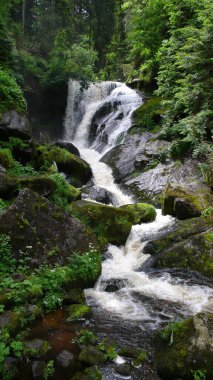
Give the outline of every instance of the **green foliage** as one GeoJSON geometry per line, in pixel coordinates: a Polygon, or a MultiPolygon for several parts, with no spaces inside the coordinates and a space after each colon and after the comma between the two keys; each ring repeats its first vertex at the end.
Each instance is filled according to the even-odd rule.
{"type": "Polygon", "coordinates": [[[49,176],[55,181],[56,185],[56,190],[52,196],[51,199],[54,203],[60,207],[64,208],[72,201],[79,199],[81,194],[80,190],[77,189],[68,183],[62,176],[61,174],[56,173],[49,176]]]}
{"type": "Polygon", "coordinates": [[[77,338],[75,339],[74,339],[73,343],[76,343],[80,345],[94,344],[97,343],[98,338],[97,337],[91,330],[85,329],[81,329],[79,333],[77,338]]]}
{"type": "Polygon", "coordinates": [[[23,96],[23,94],[20,88],[16,82],[12,74],[9,73],[9,71],[4,69],[0,66],[0,116],[5,112],[14,109],[19,112],[21,113],[25,113],[26,111],[26,102],[23,96]]]}
{"type": "Polygon", "coordinates": [[[147,129],[152,131],[157,127],[155,126],[160,126],[162,122],[162,117],[165,112],[165,111],[162,104],[162,99],[158,97],[153,97],[145,101],[145,103],[134,112],[133,120],[139,128],[147,129]]]}
{"type": "Polygon", "coordinates": [[[14,161],[14,164],[12,168],[8,170],[8,174],[10,174],[12,176],[38,176],[39,174],[30,164],[24,165],[23,165],[17,161],[14,161]]]}
{"type": "Polygon", "coordinates": [[[7,169],[11,168],[11,166],[12,168],[14,164],[13,155],[12,157],[12,152],[7,148],[2,148],[4,149],[0,149],[0,164],[7,169]]]}
{"type": "Polygon", "coordinates": [[[53,376],[55,371],[54,365],[54,361],[53,360],[49,360],[51,361],[48,361],[47,365],[44,370],[44,380],[47,380],[53,376]]]}
{"type": "Polygon", "coordinates": [[[206,380],[206,375],[207,373],[205,369],[198,369],[200,370],[192,371],[191,370],[193,377],[193,379],[196,380],[206,380]]]}
{"type": "Polygon", "coordinates": [[[16,265],[16,261],[12,254],[11,240],[9,236],[4,234],[0,234],[0,275],[4,274],[11,273],[15,270],[16,265]]]}
{"type": "Polygon", "coordinates": [[[28,145],[25,143],[19,138],[13,137],[9,137],[9,141],[5,142],[6,141],[0,141],[0,147],[5,148],[12,150],[16,147],[20,148],[21,149],[25,149],[28,145]]]}
{"type": "Polygon", "coordinates": [[[9,206],[9,202],[4,200],[0,198],[0,214],[1,212],[1,211],[5,209],[9,206]]]}
{"type": "Polygon", "coordinates": [[[161,339],[165,341],[168,341],[170,345],[173,343],[175,335],[179,333],[182,329],[183,325],[183,321],[178,321],[176,322],[172,322],[167,325],[167,327],[162,330],[161,329],[160,335],[161,339]]]}

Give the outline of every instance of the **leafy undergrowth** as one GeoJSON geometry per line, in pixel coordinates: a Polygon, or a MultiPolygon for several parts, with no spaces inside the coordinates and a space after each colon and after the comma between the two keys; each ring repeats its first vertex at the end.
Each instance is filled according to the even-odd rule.
{"type": "Polygon", "coordinates": [[[44,266],[31,272],[28,267],[28,263],[30,259],[30,247],[22,261],[18,265],[12,254],[10,239],[7,235],[0,235],[0,258],[1,263],[0,270],[0,319],[3,314],[8,316],[8,322],[1,331],[0,336],[0,372],[4,379],[8,379],[8,374],[4,366],[5,359],[10,355],[17,358],[21,358],[23,346],[22,341],[26,335],[16,334],[30,322],[39,317],[43,314],[61,307],[66,294],[65,290],[68,288],[74,288],[82,284],[89,283],[96,280],[100,274],[101,268],[101,255],[96,251],[91,251],[80,256],[76,254],[71,256],[66,266],[58,266],[52,267],[48,266],[44,266]]]}

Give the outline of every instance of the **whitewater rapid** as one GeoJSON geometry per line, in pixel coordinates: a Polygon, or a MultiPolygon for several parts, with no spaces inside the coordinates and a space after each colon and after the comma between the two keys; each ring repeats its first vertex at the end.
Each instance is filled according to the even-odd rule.
{"type": "MultiPolygon", "coordinates": [[[[102,265],[102,274],[97,283],[95,288],[86,290],[88,302],[94,302],[102,308],[119,318],[126,320],[147,322],[152,328],[156,328],[163,318],[173,319],[175,314],[164,312],[155,313],[155,303],[162,302],[168,302],[183,315],[192,314],[202,311],[212,311],[213,290],[207,286],[189,285],[184,279],[172,277],[168,272],[146,273],[142,268],[144,263],[149,259],[149,255],[144,253],[144,246],[151,240],[155,238],[160,231],[168,229],[174,221],[173,217],[161,215],[161,210],[157,210],[157,216],[155,222],[133,226],[125,246],[119,247],[112,245],[108,247],[107,258],[102,265]],[[120,284],[113,292],[107,290],[108,284],[120,284]]],[[[122,191],[120,187],[116,184],[110,167],[100,161],[101,157],[121,140],[132,124],[131,117],[133,112],[142,102],[142,98],[133,90],[118,82],[104,82],[92,85],[82,93],[79,82],[70,82],[68,101],[65,124],[65,139],[71,141],[79,148],[82,158],[88,162],[92,169],[94,186],[105,188],[116,196],[117,206],[134,203],[133,198],[122,191]],[[116,115],[112,112],[104,118],[104,126],[111,131],[107,144],[103,144],[102,134],[102,124],[96,129],[100,132],[92,143],[89,141],[90,127],[94,116],[101,107],[110,102],[114,103],[117,98],[118,106],[116,115]],[[122,114],[122,120],[118,121],[118,115],[122,114]]]]}

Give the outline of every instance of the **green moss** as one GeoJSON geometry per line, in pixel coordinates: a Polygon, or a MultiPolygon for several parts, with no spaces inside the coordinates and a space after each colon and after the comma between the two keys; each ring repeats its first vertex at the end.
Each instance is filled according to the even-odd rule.
{"type": "Polygon", "coordinates": [[[183,242],[178,243],[172,247],[157,259],[155,263],[155,267],[160,268],[179,268],[188,269],[199,272],[206,276],[210,277],[213,276],[213,261],[211,255],[211,251],[213,247],[213,232],[205,234],[199,234],[190,238],[183,242]]]}
{"type": "Polygon", "coordinates": [[[156,212],[155,207],[149,204],[139,203],[137,204],[133,204],[122,206],[119,208],[128,211],[132,213],[133,213],[134,219],[134,224],[139,224],[143,222],[145,223],[154,221],[156,217],[156,212]]]}
{"type": "Polygon", "coordinates": [[[102,375],[99,369],[95,366],[96,367],[90,367],[85,369],[84,372],[78,372],[75,376],[70,379],[73,380],[102,380],[102,375]]]}
{"type": "Polygon", "coordinates": [[[176,185],[169,184],[166,188],[164,192],[162,202],[162,206],[163,214],[165,215],[170,214],[168,215],[176,216],[180,219],[186,219],[192,217],[200,216],[202,211],[211,206],[213,199],[209,189],[205,188],[200,188],[195,191],[191,191],[176,185]],[[181,209],[177,202],[177,198],[178,199],[184,200],[184,204],[181,209]]]}
{"type": "Polygon", "coordinates": [[[161,127],[160,127],[162,119],[162,116],[165,112],[164,108],[161,103],[162,99],[158,97],[153,97],[149,99],[146,102],[136,110],[133,115],[133,120],[134,122],[137,126],[139,128],[147,129],[153,132],[159,131],[161,127]]]}
{"type": "Polygon", "coordinates": [[[45,171],[50,169],[55,162],[57,164],[58,170],[67,174],[70,178],[70,180],[74,186],[80,186],[85,183],[91,178],[92,174],[89,164],[85,161],[64,149],[53,145],[43,145],[38,148],[38,152],[39,156],[37,162],[37,167],[45,171]]]}
{"type": "Polygon", "coordinates": [[[90,366],[104,364],[107,360],[107,358],[105,354],[97,347],[91,345],[87,345],[89,346],[84,347],[79,356],[79,360],[84,363],[90,366]]]}
{"type": "Polygon", "coordinates": [[[48,341],[41,339],[35,339],[31,341],[25,341],[24,343],[24,347],[23,352],[24,356],[31,358],[39,358],[43,356],[49,351],[51,347],[48,341]]]}
{"type": "Polygon", "coordinates": [[[66,320],[71,321],[78,319],[81,319],[90,316],[92,312],[92,309],[88,306],[84,304],[75,304],[70,306],[69,306],[68,310],[69,314],[69,318],[66,320]]]}
{"type": "Polygon", "coordinates": [[[187,379],[192,379],[192,373],[201,368],[205,368],[207,371],[207,379],[211,379],[212,367],[212,353],[206,340],[207,338],[210,343],[210,337],[206,337],[207,330],[211,328],[211,315],[198,314],[196,317],[181,321],[171,323],[157,334],[155,341],[155,358],[156,360],[158,373],[162,379],[168,380],[176,378],[187,379]],[[200,339],[200,344],[194,342],[198,342],[200,339]]]}
{"type": "Polygon", "coordinates": [[[56,189],[54,193],[51,198],[52,201],[60,207],[64,208],[71,202],[80,199],[81,195],[81,191],[68,183],[60,174],[56,173],[51,175],[50,178],[54,180],[56,187],[56,189]]]}
{"type": "Polygon", "coordinates": [[[14,161],[11,150],[7,148],[3,148],[5,149],[0,149],[0,164],[7,169],[12,168],[14,165],[14,161]]]}
{"type": "Polygon", "coordinates": [[[120,245],[125,243],[128,236],[130,232],[131,228],[135,221],[133,213],[129,211],[115,208],[94,203],[85,201],[79,201],[77,202],[73,202],[67,209],[68,212],[75,217],[76,217],[84,223],[93,229],[97,237],[101,247],[109,243],[116,244],[120,245]]]}

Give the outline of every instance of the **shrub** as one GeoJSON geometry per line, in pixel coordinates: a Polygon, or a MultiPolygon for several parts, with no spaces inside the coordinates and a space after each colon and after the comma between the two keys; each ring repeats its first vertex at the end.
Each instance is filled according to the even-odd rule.
{"type": "Polygon", "coordinates": [[[26,111],[26,102],[23,96],[23,94],[21,89],[18,85],[13,77],[8,71],[4,70],[0,67],[0,115],[9,110],[14,109],[19,112],[21,113],[25,113],[26,111]]]}

